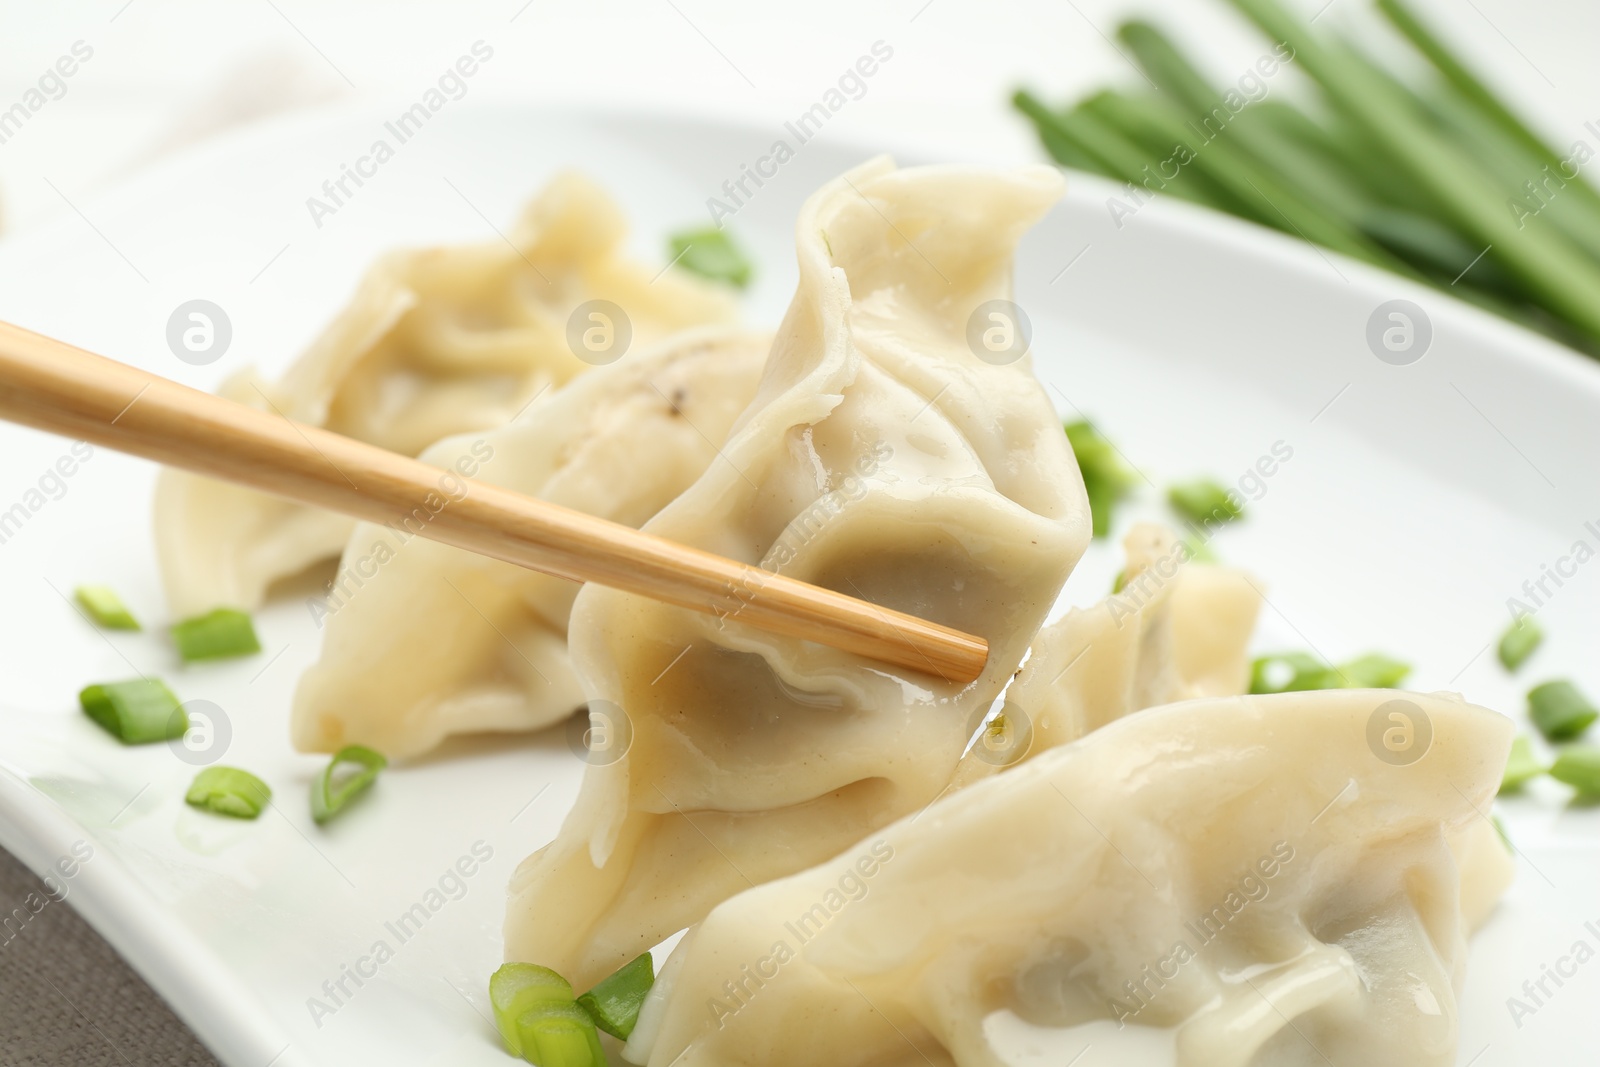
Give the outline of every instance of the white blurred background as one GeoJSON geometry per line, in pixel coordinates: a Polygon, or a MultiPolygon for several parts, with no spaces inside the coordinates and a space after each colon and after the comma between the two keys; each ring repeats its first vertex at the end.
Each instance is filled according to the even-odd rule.
{"type": "MultiPolygon", "coordinates": [[[[1119,19],[1137,11],[1187,31],[1188,46],[1221,78],[1232,80],[1262,49],[1225,0],[1173,0],[1132,4],[1112,0],[810,0],[805,4],[750,0],[117,0],[43,4],[33,0],[0,1],[0,113],[15,103],[78,40],[94,51],[56,98],[0,144],[0,220],[13,232],[57,215],[154,159],[250,122],[303,109],[415,97],[474,41],[483,39],[496,57],[470,84],[473,100],[532,99],[558,106],[639,109],[780,123],[808,107],[877,39],[895,50],[864,96],[831,122],[822,136],[892,149],[1010,162],[1041,158],[1032,136],[1008,105],[1009,92],[1024,84],[1059,102],[1107,81],[1127,83],[1139,77],[1106,40],[1119,19]]],[[[1600,121],[1600,5],[1591,0],[1417,0],[1432,22],[1559,144],[1569,144],[1587,121],[1600,121]]],[[[1320,24],[1356,25],[1373,19],[1369,0],[1300,0],[1296,5],[1320,24]]]]}

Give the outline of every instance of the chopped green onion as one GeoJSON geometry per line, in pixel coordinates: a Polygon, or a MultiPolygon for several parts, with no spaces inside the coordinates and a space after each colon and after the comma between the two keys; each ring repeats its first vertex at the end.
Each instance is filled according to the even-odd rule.
{"type": "Polygon", "coordinates": [[[601,1048],[594,1021],[582,1007],[571,1002],[564,1004],[542,1004],[529,1009],[516,1019],[522,1058],[540,1067],[606,1067],[607,1061],[601,1048]]]}
{"type": "Polygon", "coordinates": [[[1572,740],[1582,734],[1600,714],[1571,682],[1560,680],[1543,683],[1528,692],[1529,713],[1533,722],[1547,740],[1557,742],[1572,740]]]}
{"type": "Polygon", "coordinates": [[[1588,796],[1600,794],[1600,748],[1585,745],[1568,747],[1559,753],[1549,772],[1553,778],[1576,788],[1580,794],[1588,796]]]}
{"type": "Polygon", "coordinates": [[[196,776],[185,797],[185,803],[221,815],[244,819],[255,819],[270,801],[271,790],[261,779],[241,769],[223,766],[213,766],[203,770],[196,776]]]}
{"type": "Polygon", "coordinates": [[[1338,669],[1348,688],[1396,688],[1411,671],[1410,665],[1379,653],[1368,653],[1344,664],[1338,669]]]}
{"type": "Polygon", "coordinates": [[[334,817],[356,796],[371,786],[388,762],[383,755],[365,746],[352,745],[342,748],[312,784],[312,812],[314,821],[320,825],[334,817]],[[344,777],[337,787],[334,783],[335,771],[347,764],[362,768],[355,773],[344,777]]]}
{"type": "Polygon", "coordinates": [[[577,1003],[587,1011],[600,1029],[624,1041],[629,1038],[635,1026],[640,1009],[654,982],[653,959],[647,951],[601,981],[592,989],[577,999],[577,1003]]]}
{"type": "Polygon", "coordinates": [[[125,744],[141,744],[169,740],[183,736],[189,728],[188,719],[177,698],[164,683],[156,679],[136,679],[122,682],[94,684],[83,689],[79,695],[80,705],[89,717],[125,744]]]}
{"type": "Polygon", "coordinates": [[[1186,561],[1191,561],[1205,563],[1212,563],[1218,561],[1215,553],[1211,550],[1207,541],[1201,539],[1197,536],[1191,534],[1185,536],[1181,541],[1187,553],[1186,561]]]}
{"type": "Polygon", "coordinates": [[[683,232],[669,237],[670,249],[677,265],[691,272],[713,280],[725,282],[742,289],[750,282],[752,269],[749,261],[724,230],[713,228],[683,232]]]}
{"type": "Polygon", "coordinates": [[[1168,498],[1171,505],[1182,516],[1195,523],[1203,524],[1211,522],[1225,523],[1243,516],[1243,505],[1234,495],[1214,481],[1207,479],[1200,479],[1191,482],[1174,485],[1169,489],[1168,498]]]}
{"type": "Polygon", "coordinates": [[[74,597],[95,622],[106,629],[139,631],[140,625],[115,592],[104,586],[80,586],[75,589],[74,597]]]}
{"type": "Polygon", "coordinates": [[[1114,506],[1127,495],[1136,481],[1136,476],[1122,461],[1114,446],[1086,420],[1063,425],[1064,430],[1079,466],[1091,510],[1093,536],[1106,536],[1112,528],[1114,506]]]}
{"type": "Polygon", "coordinates": [[[1250,693],[1258,694],[1351,688],[1396,688],[1410,672],[1410,665],[1380,653],[1369,653],[1335,667],[1326,666],[1320,659],[1304,652],[1288,652],[1259,657],[1252,664],[1250,693]]]}
{"type": "Polygon", "coordinates": [[[171,627],[171,634],[184,661],[193,661],[246,655],[261,652],[261,647],[254,631],[250,616],[246,613],[235,609],[220,608],[203,615],[181,621],[171,627]]]}
{"type": "Polygon", "coordinates": [[[1126,587],[1127,581],[1127,572],[1125,568],[1116,574],[1114,578],[1111,591],[1113,595],[1119,594],[1126,587]]]}
{"type": "Polygon", "coordinates": [[[1498,648],[1498,657],[1507,670],[1516,671],[1539,646],[1545,636],[1531,616],[1522,616],[1508,628],[1500,640],[1498,648]]]}
{"type": "Polygon", "coordinates": [[[1259,657],[1252,662],[1250,694],[1266,694],[1342,688],[1342,680],[1335,670],[1309,654],[1302,652],[1286,652],[1259,657]]]}
{"type": "Polygon", "coordinates": [[[1516,792],[1527,782],[1546,773],[1550,769],[1539,761],[1528,738],[1519,736],[1513,741],[1499,791],[1502,794],[1516,792]]]}
{"type": "Polygon", "coordinates": [[[505,963],[493,973],[489,984],[490,998],[497,1027],[509,1050],[515,1055],[524,1056],[524,1049],[518,1029],[518,1020],[530,1010],[545,1005],[562,1005],[574,1003],[573,988],[565,979],[553,970],[529,963],[505,963]]]}

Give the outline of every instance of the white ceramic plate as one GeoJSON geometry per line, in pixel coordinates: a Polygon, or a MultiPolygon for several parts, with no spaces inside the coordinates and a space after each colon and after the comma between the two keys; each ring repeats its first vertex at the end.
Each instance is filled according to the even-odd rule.
{"type": "MultiPolygon", "coordinates": [[[[73,904],[159,989],[229,1067],[302,1064],[505,1064],[487,1017],[485,979],[499,960],[503,890],[517,861],[553,837],[581,774],[559,730],[521,739],[467,742],[384,776],[373,799],[323,831],[312,827],[303,797],[321,760],[292,752],[285,727],[292,686],[319,644],[302,585],[260,612],[261,657],[184,669],[159,634],[105,635],[88,627],[64,598],[77,583],[108,582],[150,623],[164,620],[150,532],[151,465],[100,450],[57,483],[46,476],[70,443],[0,425],[0,513],[23,502],[28,518],[1,543],[0,841],[41,873],[78,847],[94,853],[63,886],[73,904]],[[165,675],[183,698],[215,702],[232,730],[227,758],[274,784],[281,806],[254,824],[208,818],[181,803],[193,770],[162,746],[121,748],[76,710],[77,689],[135,672],[165,675]],[[307,1006],[382,939],[394,956],[325,1016],[307,1006]],[[388,925],[418,902],[439,904],[403,944],[388,925]],[[489,858],[436,899],[441,877],[474,849],[489,858]]],[[[1155,485],[1201,473],[1236,482],[1280,441],[1293,457],[1255,487],[1249,518],[1215,542],[1225,559],[1248,565],[1272,590],[1257,644],[1264,649],[1313,647],[1336,659],[1378,648],[1413,660],[1417,689],[1451,689],[1518,716],[1528,683],[1566,674],[1600,694],[1595,563],[1553,584],[1538,615],[1551,636],[1518,680],[1505,676],[1488,645],[1507,624],[1506,601],[1581,541],[1600,548],[1600,371],[1580,358],[1455,302],[1261,230],[1159,201],[1114,225],[1105,184],[1077,178],[1067,199],[1022,245],[1017,296],[1034,321],[1036,366],[1064,415],[1090,413],[1155,485]],[[1425,356],[1406,366],[1379,361],[1365,338],[1375,308],[1400,297],[1423,307],[1433,334],[1425,356]]],[[[577,166],[610,187],[633,218],[638,252],[659,262],[667,231],[707,221],[705,199],[771,144],[772,131],[501,108],[445,112],[318,229],[304,202],[379,135],[382,113],[341,113],[254,130],[159,169],[52,227],[0,244],[0,316],[204,388],[248,362],[278,372],[341,304],[373,254],[397,244],[490,239],[555,169],[577,166]],[[176,360],[164,341],[168,315],[194,297],[216,301],[232,319],[233,344],[221,362],[197,368],[176,360]]],[[[1501,807],[1521,854],[1519,882],[1474,945],[1464,993],[1460,1063],[1482,1066],[1592,1062],[1600,962],[1589,962],[1517,1021],[1506,1002],[1583,942],[1600,949],[1600,815],[1566,806],[1563,789],[1546,783],[1501,807]]],[[[761,264],[747,307],[752,322],[776,322],[794,283],[791,225],[803,196],[870,152],[817,141],[802,149],[730,222],[761,264]]],[[[1117,1063],[1109,1051],[1005,1027],[1015,1063],[1117,1063]]],[[[1097,600],[1120,563],[1114,545],[1097,542],[1066,591],[1071,603],[1097,600]]],[[[1149,486],[1122,520],[1162,514],[1158,491],[1149,486]]]]}

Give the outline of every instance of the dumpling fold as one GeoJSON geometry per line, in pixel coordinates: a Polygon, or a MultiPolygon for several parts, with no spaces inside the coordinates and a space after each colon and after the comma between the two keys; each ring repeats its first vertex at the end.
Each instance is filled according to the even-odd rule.
{"type": "MultiPolygon", "coordinates": [[[[293,707],[293,741],[304,751],[330,751],[357,742],[397,759],[420,755],[453,733],[535,730],[568,717],[585,703],[566,649],[567,620],[579,585],[422,538],[430,513],[391,524],[360,523],[351,535],[326,599],[309,603],[325,632],[320,660],[300,678],[293,707]]],[[[439,441],[420,457],[444,469],[438,503],[443,510],[471,477],[634,527],[640,526],[718,460],[716,445],[754,394],[770,341],[767,335],[712,326],[676,335],[651,351],[635,353],[543,395],[514,424],[439,441]]]]}
{"type": "Polygon", "coordinates": [[[1305,1067],[1327,1063],[1390,1067],[1448,1067],[1455,1062],[1457,998],[1465,962],[1464,894],[1451,841],[1487,819],[1514,729],[1508,719],[1450,696],[1342,690],[1187,701],[1138,712],[971,787],[876,833],[812,870],[747,891],[722,904],[680,943],[642,1014],[627,1055],[652,1067],[862,1067],[923,1062],[1002,1067],[984,1020],[1002,1009],[1073,1038],[1061,1044],[1139,1067],[1305,1067]]]}
{"type": "MultiPolygon", "coordinates": [[[[374,264],[348,305],[278,382],[266,382],[247,369],[233,377],[218,391],[230,399],[413,457],[445,436],[489,429],[507,422],[545,390],[560,385],[612,355],[578,357],[568,338],[570,316],[589,300],[606,300],[621,308],[629,323],[626,347],[647,348],[677,329],[733,321],[736,306],[725,290],[680,271],[657,272],[623,254],[626,225],[618,208],[602,190],[578,174],[560,174],[533,200],[507,238],[496,243],[392,252],[374,264]]],[[[352,519],[176,469],[165,469],[158,480],[154,512],[157,548],[169,607],[176,617],[192,616],[221,605],[254,610],[274,582],[338,555],[355,524],[352,519]]]]}
{"type": "Polygon", "coordinates": [[[880,158],[831,182],[809,200],[796,223],[800,285],[774,343],[758,393],[704,476],[644,527],[653,533],[981,635],[991,647],[985,672],[968,685],[884,667],[844,652],[754,630],[739,621],[740,607],[760,589],[729,589],[725,611],[709,617],[592,585],[578,596],[569,630],[573,657],[597,725],[615,720],[632,741],[614,751],[592,753],[579,799],[556,841],[525,863],[513,882],[506,932],[508,958],[537,961],[585,984],[701,918],[723,899],[756,884],[805,868],[940,795],[975,728],[1017,665],[1087,543],[1090,519],[1082,482],[1058,418],[1023,352],[1005,362],[983,357],[969,341],[969,322],[1010,296],[1011,257],[1018,239],[1059,197],[1063,182],[1049,167],[998,173],[946,166],[901,170],[880,158]]]}

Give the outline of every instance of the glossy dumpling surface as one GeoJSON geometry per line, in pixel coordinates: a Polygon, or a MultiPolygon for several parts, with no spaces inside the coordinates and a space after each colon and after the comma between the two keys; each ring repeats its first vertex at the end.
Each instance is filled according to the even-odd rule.
{"type": "MultiPolygon", "coordinates": [[[[313,606],[326,631],[320,660],[301,677],[293,710],[293,739],[301,750],[330,751],[355,742],[397,758],[418,755],[453,733],[536,729],[571,715],[584,701],[566,651],[567,618],[579,585],[421,538],[427,513],[408,523],[360,523],[351,536],[326,603],[313,606]]],[[[653,351],[630,355],[540,397],[516,422],[486,432],[447,438],[422,453],[424,462],[637,528],[717,461],[716,446],[754,394],[771,337],[717,327],[677,334],[653,351]]],[[[439,507],[465,488],[460,478],[447,476],[439,507]]]]}
{"type": "Polygon", "coordinates": [[[1002,716],[974,742],[956,777],[962,785],[1077,738],[1141,708],[1206,696],[1239,695],[1249,688],[1248,648],[1262,599],[1254,581],[1240,570],[1190,560],[1187,547],[1165,526],[1138,523],[1124,539],[1126,562],[1121,590],[1092,606],[1074,609],[1038,632],[1028,659],[1007,692],[1002,716]]]}
{"type": "MultiPolygon", "coordinates": [[[[733,319],[733,302],[722,290],[674,270],[660,275],[622,254],[626,226],[616,205],[595,185],[574,173],[557,176],[530,204],[505,242],[389,253],[375,264],[348,305],[279,382],[264,382],[247,370],[220,390],[227,398],[412,456],[445,436],[499,427],[541,392],[590,369],[567,342],[568,317],[584,302],[601,298],[625,309],[635,350],[647,348],[675,329],[733,319]]],[[[172,613],[184,617],[221,605],[254,608],[271,583],[339,553],[354,525],[353,520],[169,468],[158,479],[155,513],[157,546],[172,613]]]]}
{"type": "Polygon", "coordinates": [[[968,322],[984,302],[1010,298],[1010,261],[1017,239],[1060,196],[1061,178],[1046,167],[1001,174],[962,168],[898,169],[878,159],[828,184],[807,203],[797,224],[800,285],[773,347],[758,394],[706,475],[645,527],[655,533],[980,634],[991,643],[984,675],[968,686],[890,670],[842,652],[755,631],[738,621],[740,599],[760,590],[732,590],[723,617],[704,616],[594,586],[580,593],[570,626],[574,660],[592,704],[631,723],[632,742],[624,757],[590,766],[577,805],[554,843],[526,863],[514,880],[507,922],[507,958],[539,961],[585,984],[693,922],[735,892],[807,866],[940,795],[980,717],[1010,676],[1088,541],[1088,512],[1082,484],[1056,415],[1024,356],[1003,364],[980,359],[968,342],[968,322]]]}
{"type": "Polygon", "coordinates": [[[723,904],[680,944],[642,1014],[629,1058],[656,1067],[828,1065],[838,1067],[952,1061],[962,1067],[1001,1067],[983,1020],[1000,1009],[1095,1045],[1101,1058],[1135,1067],[1303,1067],[1328,1063],[1391,1067],[1448,1067],[1456,1061],[1456,996],[1466,960],[1459,872],[1449,839],[1486,817],[1514,731],[1508,719],[1449,696],[1345,690],[1190,701],[1142,711],[942,800],[805,873],[750,890],[723,904]],[[1383,741],[1399,713],[1412,731],[1410,748],[1383,741]]]}

